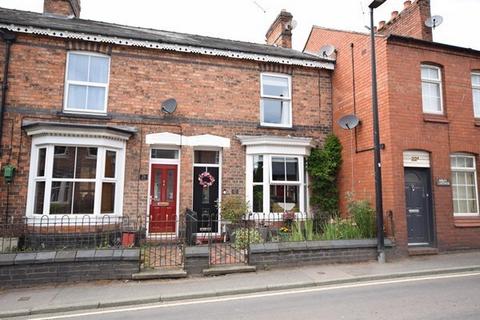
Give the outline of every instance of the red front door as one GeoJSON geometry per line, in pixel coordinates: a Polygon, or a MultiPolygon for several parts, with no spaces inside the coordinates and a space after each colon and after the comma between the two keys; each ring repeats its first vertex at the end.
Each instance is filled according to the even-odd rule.
{"type": "Polygon", "coordinates": [[[152,164],[151,173],[150,207],[149,226],[149,233],[171,232],[175,232],[176,220],[177,178],[177,165],[170,165],[152,164]]]}

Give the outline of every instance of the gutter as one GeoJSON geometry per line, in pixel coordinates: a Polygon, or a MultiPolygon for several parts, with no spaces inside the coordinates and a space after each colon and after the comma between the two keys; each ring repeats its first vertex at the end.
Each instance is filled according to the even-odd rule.
{"type": "Polygon", "coordinates": [[[255,53],[243,51],[236,51],[228,49],[221,49],[188,45],[177,44],[151,40],[131,39],[112,36],[98,35],[74,31],[59,30],[47,28],[4,23],[0,22],[0,28],[4,28],[13,32],[41,35],[57,38],[82,40],[91,42],[95,42],[126,46],[172,51],[186,53],[191,53],[212,56],[217,56],[230,58],[263,62],[270,62],[288,65],[292,65],[315,68],[334,70],[334,62],[327,60],[319,59],[315,55],[310,59],[298,57],[286,57],[262,53],[255,53]]]}
{"type": "Polygon", "coordinates": [[[6,101],[6,96],[8,88],[8,75],[10,59],[11,46],[16,39],[16,34],[6,31],[0,30],[0,34],[2,38],[5,43],[5,58],[3,71],[2,94],[0,106],[0,156],[4,155],[3,154],[2,142],[3,134],[3,127],[4,113],[6,101]]]}

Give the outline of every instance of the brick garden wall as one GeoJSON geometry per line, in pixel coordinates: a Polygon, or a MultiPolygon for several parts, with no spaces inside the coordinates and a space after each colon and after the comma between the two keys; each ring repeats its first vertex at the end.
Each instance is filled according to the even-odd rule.
{"type": "Polygon", "coordinates": [[[250,253],[249,264],[261,269],[302,266],[307,265],[312,265],[342,263],[353,263],[371,261],[377,259],[376,240],[346,240],[324,241],[291,242],[277,243],[254,244],[250,246],[250,253]]]}
{"type": "Polygon", "coordinates": [[[133,274],[139,272],[140,258],[140,253],[139,249],[126,249],[124,250],[86,250],[68,251],[7,254],[0,254],[0,288],[19,287],[30,287],[36,285],[41,285],[79,281],[104,280],[116,280],[131,279],[133,274]]]}

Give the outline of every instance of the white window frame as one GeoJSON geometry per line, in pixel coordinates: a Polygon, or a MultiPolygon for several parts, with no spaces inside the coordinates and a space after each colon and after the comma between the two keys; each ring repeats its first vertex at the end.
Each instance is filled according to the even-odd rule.
{"type": "Polygon", "coordinates": [[[476,71],[471,73],[472,94],[472,102],[474,113],[474,117],[478,119],[479,117],[480,119],[480,101],[477,101],[477,105],[475,104],[474,95],[477,90],[480,94],[480,84],[474,84],[473,79],[475,77],[479,77],[480,79],[480,71],[476,71]]]}
{"type": "Polygon", "coordinates": [[[291,128],[293,123],[292,114],[292,90],[291,77],[290,75],[274,73],[261,73],[260,78],[260,96],[261,94],[260,103],[260,112],[261,126],[272,127],[280,127],[291,128]],[[282,123],[277,123],[279,124],[274,123],[264,122],[264,111],[263,100],[264,98],[269,99],[280,100],[284,102],[288,102],[289,107],[288,114],[288,122],[286,122],[284,118],[284,114],[282,114],[282,123]],[[289,96],[281,98],[277,96],[265,95],[263,91],[263,81],[264,83],[263,76],[275,77],[285,79],[287,79],[288,83],[288,92],[289,96]]]}
{"type": "MultiPolygon", "coordinates": [[[[85,220],[85,217],[93,218],[92,223],[97,219],[104,219],[108,224],[108,217],[119,217],[123,215],[123,202],[124,182],[125,160],[125,152],[126,142],[122,141],[99,138],[87,137],[83,138],[79,137],[73,139],[67,136],[33,136],[31,149],[30,170],[27,200],[26,217],[40,218],[45,215],[49,217],[49,222],[53,219],[61,220],[65,223],[67,217],[67,223],[74,223],[79,220],[85,220]],[[95,179],[75,179],[76,182],[95,180],[95,189],[94,210],[92,214],[50,214],[50,203],[52,180],[62,180],[62,179],[53,178],[54,146],[83,147],[93,147],[98,148],[97,155],[97,162],[95,179]],[[110,213],[101,213],[101,204],[102,186],[103,182],[115,182],[115,195],[114,212],[110,213]],[[36,186],[36,181],[45,181],[45,188],[43,210],[42,214],[34,214],[36,186]],[[116,151],[116,159],[115,178],[105,178],[105,156],[107,151],[116,151]],[[45,171],[44,177],[36,177],[38,161],[38,153],[41,148],[46,148],[45,171]]],[[[68,181],[73,180],[69,178],[63,180],[68,181]]]]}
{"type": "Polygon", "coordinates": [[[422,109],[423,113],[432,114],[438,114],[443,115],[444,113],[443,91],[442,84],[442,71],[440,67],[434,65],[426,64],[421,64],[421,68],[420,72],[423,68],[435,69],[438,73],[438,79],[426,78],[423,77],[422,72],[421,72],[420,73],[421,77],[421,81],[422,87],[421,86],[422,96],[422,109]],[[425,106],[423,103],[423,84],[424,82],[438,85],[439,89],[440,101],[440,110],[427,110],[426,111],[425,106]]]}
{"type": "MultiPolygon", "coordinates": [[[[472,159],[473,165],[474,166],[470,168],[460,167],[455,167],[451,166],[451,168],[452,178],[454,172],[474,172],[475,194],[476,208],[476,212],[470,213],[462,213],[458,212],[457,214],[454,210],[454,216],[478,216],[479,214],[479,210],[478,203],[479,205],[478,194],[478,184],[476,168],[476,157],[472,155],[466,154],[456,153],[458,154],[453,154],[449,157],[452,159],[457,157],[468,158],[472,159]]],[[[456,200],[453,196],[453,189],[456,185],[453,184],[453,177],[452,179],[452,202],[456,200]]],[[[468,200],[466,199],[461,199],[464,200],[468,200]]]]}
{"type": "Polygon", "coordinates": [[[67,60],[65,72],[64,97],[63,110],[67,113],[95,114],[107,114],[107,107],[109,88],[110,77],[111,57],[107,55],[92,52],[78,51],[67,51],[67,60]],[[108,63],[107,82],[105,83],[92,82],[86,81],[68,80],[68,74],[70,59],[71,54],[102,57],[108,59],[108,63]],[[69,108],[68,105],[69,90],[70,84],[74,85],[85,86],[89,86],[105,88],[104,106],[103,110],[95,110],[85,109],[69,108]]]}
{"type": "Polygon", "coordinates": [[[298,191],[299,211],[295,214],[306,214],[306,208],[307,204],[305,200],[306,196],[305,194],[306,190],[305,168],[305,159],[303,155],[281,154],[274,153],[276,154],[248,154],[246,163],[247,177],[247,200],[252,211],[253,207],[253,185],[263,185],[263,212],[252,212],[255,214],[264,214],[268,215],[283,214],[283,212],[270,212],[270,186],[275,185],[298,186],[298,191]],[[298,171],[299,181],[277,181],[272,179],[272,157],[295,158],[298,160],[298,171]],[[254,156],[263,156],[263,182],[253,182],[254,156]]]}

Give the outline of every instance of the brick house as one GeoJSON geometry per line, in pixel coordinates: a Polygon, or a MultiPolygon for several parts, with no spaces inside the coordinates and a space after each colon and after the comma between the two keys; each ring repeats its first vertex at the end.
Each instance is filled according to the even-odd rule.
{"type": "MultiPolygon", "coordinates": [[[[405,1],[402,12],[393,11],[390,21],[379,23],[376,37],[380,130],[381,142],[385,145],[381,152],[382,162],[384,212],[386,233],[395,239],[398,247],[411,252],[433,252],[457,249],[480,248],[480,222],[478,198],[478,176],[475,168],[479,165],[480,145],[476,143],[480,138],[480,51],[437,43],[432,40],[432,30],[424,23],[431,13],[429,0],[405,1]]],[[[374,203],[374,174],[373,170],[370,62],[369,34],[330,29],[314,26],[306,44],[304,52],[318,52],[323,45],[330,44],[336,47],[336,67],[332,78],[333,88],[333,132],[339,136],[343,144],[343,165],[339,178],[343,212],[346,206],[345,194],[353,191],[356,198],[369,200],[374,203]],[[361,121],[359,126],[353,130],[342,130],[337,122],[344,115],[355,114],[361,121]]]]}
{"type": "MultiPolygon", "coordinates": [[[[334,61],[291,49],[291,14],[282,11],[272,25],[265,45],[105,23],[80,19],[80,0],[44,0],[44,14],[5,9],[0,9],[0,24],[3,40],[0,45],[2,66],[8,66],[8,73],[1,76],[4,82],[1,123],[1,168],[9,164],[17,167],[11,184],[2,179],[0,186],[0,209],[3,218],[20,217],[68,221],[128,217],[145,220],[148,233],[177,232],[175,221],[190,207],[205,220],[221,220],[215,203],[226,195],[244,195],[256,213],[290,210],[300,213],[308,212],[308,179],[304,170],[305,158],[313,146],[320,145],[331,129],[331,73],[334,61]],[[159,225],[151,220],[164,220],[170,223],[159,225]]],[[[218,224],[200,223],[197,232],[218,232],[218,224]]]]}

